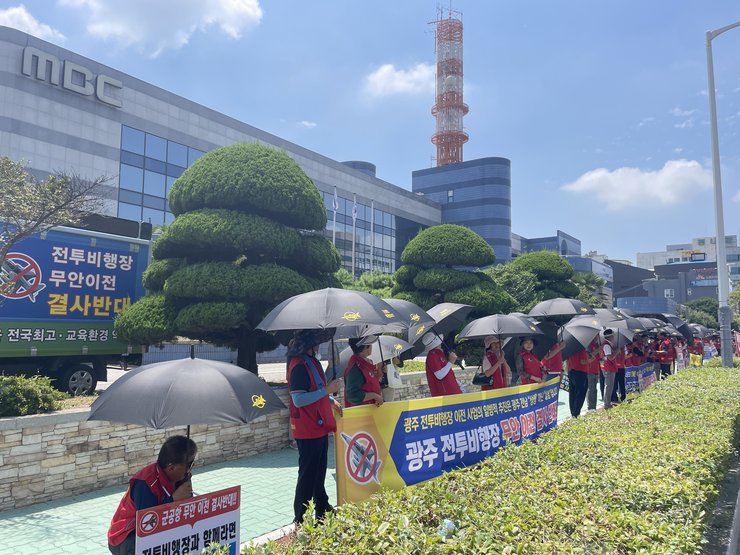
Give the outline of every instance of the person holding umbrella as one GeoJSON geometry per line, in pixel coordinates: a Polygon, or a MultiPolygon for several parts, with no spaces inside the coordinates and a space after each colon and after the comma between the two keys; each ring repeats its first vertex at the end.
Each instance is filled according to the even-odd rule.
{"type": "Polygon", "coordinates": [[[511,370],[504,356],[501,342],[498,336],[491,335],[484,338],[485,355],[482,362],[481,367],[482,372],[490,379],[490,385],[484,385],[480,387],[482,391],[505,388],[509,385],[511,378],[511,370]]]}
{"type": "Polygon", "coordinates": [[[442,340],[435,332],[428,332],[422,338],[422,342],[427,352],[426,363],[426,375],[431,394],[433,396],[453,395],[463,393],[452,369],[452,365],[456,363],[458,358],[455,352],[451,351],[446,355],[442,348],[442,340]]]}
{"type": "Polygon", "coordinates": [[[115,555],[131,555],[135,554],[136,533],[136,511],[171,502],[189,498],[193,495],[191,479],[191,473],[197,453],[197,445],[190,439],[179,435],[168,438],[160,449],[157,461],[145,467],[131,477],[128,488],[113,516],[107,535],[110,552],[115,555]]]}
{"type": "Polygon", "coordinates": [[[537,383],[541,383],[546,380],[547,370],[532,351],[535,345],[533,337],[527,336],[520,340],[521,349],[516,358],[516,369],[522,385],[537,383]]]}
{"type": "Polygon", "coordinates": [[[676,357],[676,351],[673,343],[666,332],[660,332],[657,347],[657,353],[660,366],[661,380],[671,375],[671,367],[676,357]]]}
{"type": "MultiPolygon", "coordinates": [[[[577,418],[580,414],[589,390],[589,376],[596,376],[590,372],[594,360],[598,360],[598,350],[591,348],[574,354],[568,358],[569,374],[569,406],[572,417],[577,418]]],[[[595,383],[592,387],[595,393],[595,383]]],[[[595,398],[594,400],[594,409],[595,407],[595,398]]]]}
{"type": "Polygon", "coordinates": [[[345,391],[344,399],[345,407],[372,404],[379,406],[383,404],[383,396],[379,377],[383,374],[381,364],[376,365],[369,359],[373,349],[373,343],[377,341],[377,336],[349,339],[349,344],[353,353],[344,371],[345,391]]]}
{"type": "Polygon", "coordinates": [[[603,340],[602,347],[602,353],[601,370],[604,377],[604,390],[601,392],[605,410],[611,408],[613,402],[613,398],[617,369],[617,350],[612,344],[612,340],[614,336],[614,332],[611,328],[607,328],[602,333],[603,340]]]}
{"type": "Polygon", "coordinates": [[[561,374],[563,364],[562,351],[565,347],[565,342],[561,341],[554,344],[543,357],[542,363],[550,374],[561,374]]]}
{"type": "Polygon", "coordinates": [[[328,460],[328,435],[336,431],[336,423],[332,408],[336,408],[341,413],[341,405],[330,396],[339,391],[343,380],[335,378],[328,381],[317,358],[320,344],[330,340],[335,330],[303,330],[296,332],[288,347],[288,369],[287,374],[289,387],[290,423],[292,432],[297,444],[299,455],[298,480],[296,486],[294,502],[294,523],[299,524],[303,522],[307,504],[310,500],[314,501],[317,519],[322,519],[327,512],[333,511],[324,486],[328,460]]]}

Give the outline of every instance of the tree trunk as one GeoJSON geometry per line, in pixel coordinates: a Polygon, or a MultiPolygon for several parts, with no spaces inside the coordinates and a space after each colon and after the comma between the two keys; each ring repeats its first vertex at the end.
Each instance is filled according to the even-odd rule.
{"type": "Polygon", "coordinates": [[[258,370],[256,358],[257,336],[257,331],[246,328],[240,328],[240,335],[237,347],[237,365],[250,371],[258,376],[258,370]]]}

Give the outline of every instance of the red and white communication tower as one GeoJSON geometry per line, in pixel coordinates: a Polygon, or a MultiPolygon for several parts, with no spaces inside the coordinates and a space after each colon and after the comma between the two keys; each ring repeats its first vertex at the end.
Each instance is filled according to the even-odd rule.
{"type": "Polygon", "coordinates": [[[463,117],[470,110],[463,100],[463,27],[460,14],[455,12],[460,18],[454,17],[450,10],[447,18],[442,19],[442,13],[437,21],[435,34],[437,63],[436,96],[432,112],[436,119],[436,131],[432,137],[432,142],[436,147],[436,155],[437,167],[463,161],[463,144],[469,139],[463,128],[463,117]]]}

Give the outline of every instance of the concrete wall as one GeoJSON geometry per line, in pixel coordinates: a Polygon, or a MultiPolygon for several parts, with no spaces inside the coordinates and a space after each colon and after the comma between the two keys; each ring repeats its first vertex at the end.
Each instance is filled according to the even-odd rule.
{"type": "MultiPolygon", "coordinates": [[[[0,419],[0,511],[88,492],[105,487],[125,483],[133,473],[155,460],[165,437],[179,433],[185,433],[185,429],[156,430],[139,426],[87,420],[89,409],[73,409],[50,414],[0,419]]],[[[238,459],[264,452],[285,448],[289,441],[288,409],[264,416],[246,425],[204,425],[191,427],[191,436],[199,447],[199,462],[206,464],[238,459]]],[[[403,374],[404,387],[396,390],[396,401],[427,397],[429,392],[424,373],[403,374]]],[[[458,378],[465,384],[470,384],[474,370],[458,371],[458,378]]],[[[287,406],[287,387],[274,389],[287,406]]]]}

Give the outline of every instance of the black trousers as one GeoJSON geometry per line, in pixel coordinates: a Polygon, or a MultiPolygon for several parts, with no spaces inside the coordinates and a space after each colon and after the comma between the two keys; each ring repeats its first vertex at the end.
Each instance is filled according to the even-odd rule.
{"type": "Polygon", "coordinates": [[[317,439],[296,439],[299,455],[298,480],[296,486],[294,505],[294,523],[302,523],[307,508],[306,504],[313,499],[317,518],[321,519],[327,511],[332,510],[324,485],[327,469],[328,445],[328,435],[317,439]]]}
{"type": "Polygon", "coordinates": [[[135,555],[135,550],[136,534],[133,530],[121,544],[117,546],[113,546],[109,543],[109,551],[114,555],[135,555]]]}
{"type": "Polygon", "coordinates": [[[666,377],[670,376],[671,372],[671,362],[666,362],[668,363],[661,362],[660,365],[661,375],[661,379],[665,379],[666,377]]]}
{"type": "Polygon", "coordinates": [[[568,376],[569,378],[569,404],[571,415],[574,417],[578,417],[584,404],[587,395],[588,383],[587,374],[584,372],[573,370],[569,370],[568,376]]]}
{"type": "Polygon", "coordinates": [[[617,370],[614,392],[612,398],[612,402],[616,402],[617,400],[624,401],[626,398],[626,375],[625,368],[623,367],[617,370]]]}

